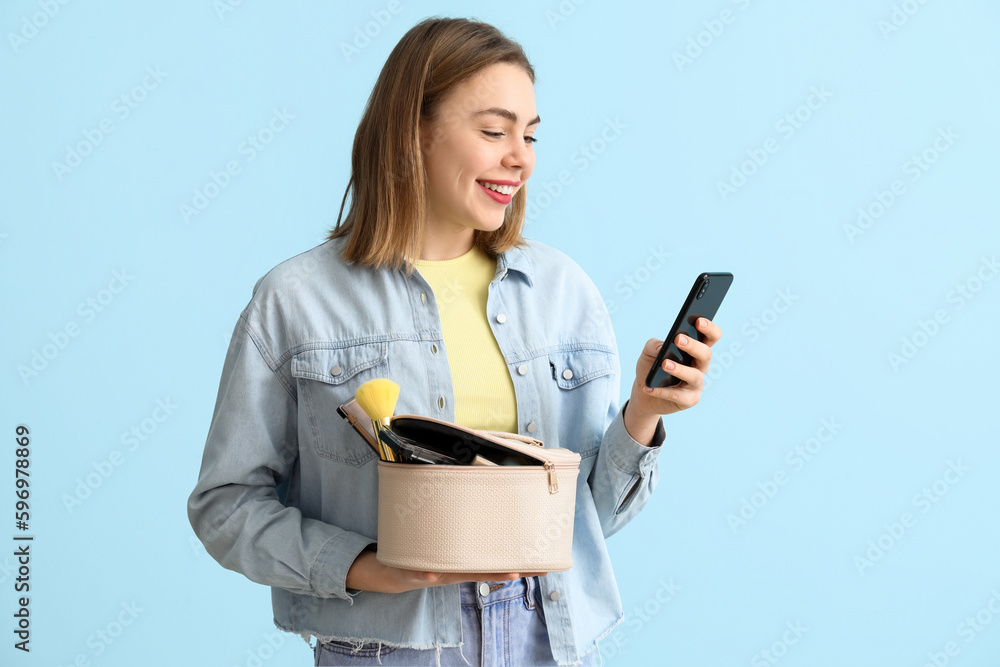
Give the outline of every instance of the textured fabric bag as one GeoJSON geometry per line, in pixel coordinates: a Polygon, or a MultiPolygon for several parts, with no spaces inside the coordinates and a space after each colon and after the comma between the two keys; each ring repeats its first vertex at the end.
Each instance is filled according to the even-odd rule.
{"type": "Polygon", "coordinates": [[[390,418],[392,431],[422,443],[436,443],[439,447],[471,458],[477,454],[494,458],[509,456],[520,465],[432,465],[378,461],[379,494],[377,559],[385,565],[421,571],[487,573],[564,571],[571,567],[576,488],[581,455],[565,448],[547,448],[535,438],[506,432],[469,429],[451,423],[415,415],[400,415],[390,418]]]}

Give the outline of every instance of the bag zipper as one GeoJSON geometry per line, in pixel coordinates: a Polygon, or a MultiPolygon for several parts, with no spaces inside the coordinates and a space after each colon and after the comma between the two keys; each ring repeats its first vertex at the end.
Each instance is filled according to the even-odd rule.
{"type": "Polygon", "coordinates": [[[555,464],[550,461],[546,461],[543,466],[548,471],[549,493],[553,494],[558,492],[558,485],[555,470],[555,464]]]}
{"type": "Polygon", "coordinates": [[[522,442],[544,448],[544,444],[540,441],[532,437],[519,434],[501,431],[496,431],[485,430],[481,431],[474,431],[481,436],[491,436],[502,439],[515,439],[522,442]]]}
{"type": "MultiPolygon", "coordinates": [[[[549,461],[545,461],[541,468],[546,471],[549,494],[557,494],[559,489],[558,484],[557,471],[561,469],[568,471],[579,471],[579,465],[567,463],[559,465],[549,461]]],[[[504,466],[488,467],[468,465],[434,464],[435,468],[445,467],[462,471],[475,471],[482,472],[487,470],[494,471],[492,474],[523,469],[527,466],[504,466]]],[[[413,464],[377,460],[378,466],[395,467],[413,467],[413,464]]]]}

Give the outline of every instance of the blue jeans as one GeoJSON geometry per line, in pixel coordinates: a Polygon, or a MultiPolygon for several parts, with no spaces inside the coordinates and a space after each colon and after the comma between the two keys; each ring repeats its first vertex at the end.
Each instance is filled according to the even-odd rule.
{"type": "MultiPolygon", "coordinates": [[[[509,581],[485,582],[490,590],[481,589],[481,582],[468,582],[461,584],[463,646],[441,648],[440,665],[448,667],[469,665],[485,667],[556,665],[550,649],[537,577],[509,581]]],[[[358,652],[350,642],[334,641],[318,644],[315,649],[316,666],[342,665],[436,665],[436,650],[395,647],[377,643],[363,644],[358,652]]],[[[596,665],[596,649],[584,656],[583,665],[596,665]]]]}

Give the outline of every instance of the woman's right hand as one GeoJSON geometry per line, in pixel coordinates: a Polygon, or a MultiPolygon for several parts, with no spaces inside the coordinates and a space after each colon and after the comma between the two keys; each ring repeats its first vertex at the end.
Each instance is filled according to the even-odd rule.
{"type": "Polygon", "coordinates": [[[375,552],[366,550],[357,557],[349,569],[346,579],[346,587],[350,589],[387,593],[398,593],[435,586],[446,585],[464,582],[513,580],[523,577],[545,576],[548,572],[502,573],[445,573],[408,570],[384,565],[377,560],[375,552]]]}

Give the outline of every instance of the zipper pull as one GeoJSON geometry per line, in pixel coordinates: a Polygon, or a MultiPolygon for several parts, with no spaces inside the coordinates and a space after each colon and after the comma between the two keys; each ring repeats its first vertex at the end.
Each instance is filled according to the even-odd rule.
{"type": "Polygon", "coordinates": [[[551,495],[558,492],[558,486],[556,478],[555,465],[552,461],[546,461],[543,466],[548,472],[549,491],[551,495]]]}

